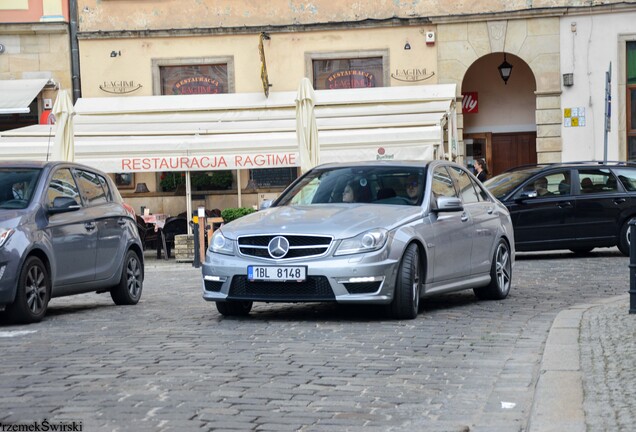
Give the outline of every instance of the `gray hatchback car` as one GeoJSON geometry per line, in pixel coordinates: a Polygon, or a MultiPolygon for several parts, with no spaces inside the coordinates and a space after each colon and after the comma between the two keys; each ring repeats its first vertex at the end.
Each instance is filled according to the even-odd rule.
{"type": "Polygon", "coordinates": [[[136,304],[141,296],[144,275],[143,250],[132,209],[124,204],[112,180],[103,173],[83,165],[65,162],[2,162],[0,166],[0,306],[12,322],[35,322],[44,318],[50,298],[93,291],[110,293],[115,304],[136,304]]]}
{"type": "Polygon", "coordinates": [[[427,162],[381,161],[322,165],[311,170],[288,187],[270,207],[228,223],[214,233],[202,270],[204,300],[215,301],[218,311],[225,315],[244,315],[250,312],[253,302],[329,302],[385,305],[390,315],[397,318],[410,319],[417,317],[420,297],[472,288],[479,299],[504,299],[510,290],[514,257],[514,234],[508,210],[498,201],[463,167],[448,161],[435,160],[427,162]]]}

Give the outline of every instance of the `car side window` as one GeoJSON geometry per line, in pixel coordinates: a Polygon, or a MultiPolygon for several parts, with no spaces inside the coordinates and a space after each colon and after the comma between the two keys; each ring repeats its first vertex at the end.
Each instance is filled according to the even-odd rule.
{"type": "Polygon", "coordinates": [[[612,170],[616,175],[625,189],[628,191],[636,191],[636,169],[630,168],[616,168],[612,170]]]}
{"type": "Polygon", "coordinates": [[[76,173],[81,194],[82,197],[88,206],[106,203],[107,201],[106,194],[98,175],[92,172],[78,169],[77,168],[76,173]]]}
{"type": "Polygon", "coordinates": [[[579,174],[580,190],[581,194],[613,193],[618,191],[618,181],[610,171],[609,169],[580,169],[578,173],[579,174]]]}
{"type": "Polygon", "coordinates": [[[53,202],[55,198],[60,197],[72,198],[76,203],[77,205],[81,205],[81,201],[78,188],[69,168],[64,168],[56,171],[53,175],[47,189],[47,203],[49,206],[53,206],[53,202]]]}
{"type": "Polygon", "coordinates": [[[447,170],[445,166],[439,166],[434,169],[433,174],[433,178],[431,188],[434,198],[441,196],[452,197],[458,197],[457,193],[453,184],[453,180],[447,170]]]}
{"type": "Polygon", "coordinates": [[[538,197],[562,196],[571,194],[571,179],[570,170],[553,172],[535,177],[525,184],[522,190],[525,191],[536,191],[538,197]]]}
{"type": "Polygon", "coordinates": [[[105,177],[101,176],[102,175],[97,175],[97,177],[104,191],[105,195],[107,201],[110,202],[114,201],[113,195],[111,190],[105,177]]]}
{"type": "Polygon", "coordinates": [[[467,172],[462,169],[458,167],[450,166],[449,169],[451,176],[455,182],[459,191],[459,195],[462,200],[465,204],[479,202],[479,197],[476,191],[475,186],[467,172]]]}

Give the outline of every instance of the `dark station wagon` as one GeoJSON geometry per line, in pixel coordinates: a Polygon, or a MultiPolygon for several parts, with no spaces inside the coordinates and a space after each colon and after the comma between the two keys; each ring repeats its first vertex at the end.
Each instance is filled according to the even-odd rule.
{"type": "Polygon", "coordinates": [[[513,223],[516,251],[527,251],[569,249],[576,253],[586,253],[597,247],[618,247],[623,254],[629,255],[629,221],[636,216],[636,164],[625,162],[573,162],[566,163],[525,166],[512,169],[487,180],[484,185],[509,209],[513,223]]]}

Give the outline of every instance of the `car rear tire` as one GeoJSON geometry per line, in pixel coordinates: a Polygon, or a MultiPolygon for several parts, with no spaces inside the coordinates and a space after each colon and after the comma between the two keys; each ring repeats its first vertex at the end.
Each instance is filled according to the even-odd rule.
{"type": "Polygon", "coordinates": [[[119,284],[111,289],[110,293],[113,300],[116,305],[133,305],[138,303],[142,294],[144,274],[141,262],[138,256],[133,250],[129,250],[125,257],[121,278],[119,284]]]}
{"type": "Polygon", "coordinates": [[[11,322],[20,323],[28,323],[39,322],[45,316],[50,298],[51,290],[51,282],[47,269],[40,259],[34,256],[27,258],[20,273],[15,300],[12,304],[7,306],[6,311],[7,317],[11,322]]]}
{"type": "Polygon", "coordinates": [[[216,305],[218,312],[225,316],[248,316],[253,306],[253,302],[249,301],[227,301],[225,302],[216,302],[216,305]]]}
{"type": "Polygon", "coordinates": [[[628,256],[630,255],[630,229],[629,220],[622,225],[620,232],[618,246],[619,249],[623,255],[628,256]]]}
{"type": "Polygon", "coordinates": [[[388,308],[392,317],[398,319],[413,319],[417,317],[419,310],[421,275],[421,266],[419,250],[416,244],[410,244],[407,248],[399,265],[393,301],[388,308]]]}
{"type": "Polygon", "coordinates": [[[506,298],[509,293],[512,277],[512,269],[510,249],[506,241],[501,238],[495,250],[490,274],[491,278],[489,285],[482,287],[473,289],[477,298],[484,300],[500,300],[506,298]]]}

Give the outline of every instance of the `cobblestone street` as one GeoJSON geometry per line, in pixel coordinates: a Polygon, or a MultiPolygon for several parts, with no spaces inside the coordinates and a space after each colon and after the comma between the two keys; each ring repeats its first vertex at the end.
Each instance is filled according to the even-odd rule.
{"type": "Polygon", "coordinates": [[[201,300],[200,271],[187,264],[148,261],[142,302],[132,307],[115,307],[108,295],[90,294],[52,300],[47,318],[37,325],[0,327],[1,372],[0,389],[0,423],[28,423],[34,421],[81,421],[86,431],[313,430],[421,430],[441,432],[470,431],[522,431],[526,428],[545,340],[555,315],[569,306],[626,293],[629,288],[628,260],[615,249],[598,249],[587,257],[578,257],[569,252],[518,254],[510,297],[500,302],[477,301],[471,291],[426,300],[416,321],[387,321],[376,308],[330,305],[256,304],[250,317],[230,319],[220,316],[213,304],[201,300]]]}

